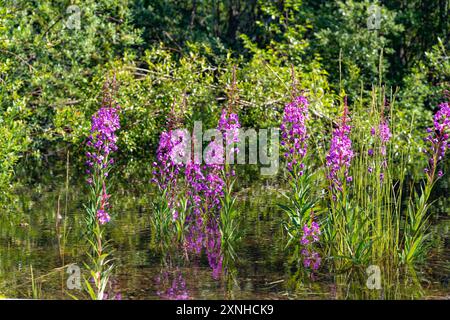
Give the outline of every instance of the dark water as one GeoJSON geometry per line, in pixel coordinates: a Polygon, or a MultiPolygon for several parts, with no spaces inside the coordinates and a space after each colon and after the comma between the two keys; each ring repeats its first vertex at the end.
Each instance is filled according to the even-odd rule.
{"type": "MultiPolygon", "coordinates": [[[[180,249],[163,253],[152,246],[149,222],[151,197],[144,186],[123,186],[113,193],[114,216],[107,230],[107,236],[112,241],[116,268],[111,282],[110,297],[120,293],[121,299],[158,299],[176,296],[194,299],[294,299],[450,299],[450,255],[449,234],[450,218],[449,213],[448,182],[442,183],[435,189],[432,225],[432,248],[427,262],[411,268],[381,268],[382,290],[369,290],[366,285],[365,265],[335,275],[326,271],[326,260],[323,268],[313,275],[305,274],[290,259],[289,254],[284,248],[286,241],[280,221],[283,216],[276,204],[281,201],[275,182],[266,181],[240,190],[238,194],[241,223],[242,239],[236,249],[236,259],[227,265],[227,275],[214,279],[206,257],[202,256],[187,261],[180,249]]],[[[83,270],[87,249],[83,238],[85,197],[82,186],[72,180],[67,189],[63,177],[50,184],[19,188],[4,209],[0,219],[0,295],[12,298],[72,299],[71,295],[80,298],[86,298],[85,293],[76,289],[69,290],[66,283],[69,276],[67,266],[74,263],[83,270]],[[59,214],[63,219],[56,219],[59,214]]]]}

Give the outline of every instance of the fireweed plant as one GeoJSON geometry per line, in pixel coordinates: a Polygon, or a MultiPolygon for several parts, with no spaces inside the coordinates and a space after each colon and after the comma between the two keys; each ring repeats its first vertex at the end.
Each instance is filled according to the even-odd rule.
{"type": "Polygon", "coordinates": [[[235,207],[236,198],[232,194],[235,181],[235,172],[225,159],[236,154],[239,150],[235,146],[239,141],[239,130],[240,126],[238,114],[233,112],[233,107],[236,101],[236,92],[235,72],[233,68],[233,80],[229,95],[229,107],[222,110],[217,129],[225,139],[214,139],[208,146],[205,152],[205,164],[199,164],[194,161],[189,162],[186,167],[186,175],[189,199],[190,213],[186,220],[188,227],[186,239],[186,247],[192,252],[200,254],[204,247],[209,264],[213,271],[212,275],[216,280],[222,273],[231,260],[235,259],[234,246],[239,234],[236,220],[238,213],[235,207]]]}
{"type": "Polygon", "coordinates": [[[86,153],[87,159],[87,171],[88,177],[87,181],[90,191],[90,204],[86,208],[87,213],[86,220],[88,239],[92,252],[88,253],[91,263],[85,265],[90,272],[90,279],[85,279],[85,284],[90,297],[93,299],[101,300],[105,298],[104,294],[111,274],[114,266],[110,258],[110,248],[108,242],[104,238],[104,225],[110,221],[110,209],[108,189],[108,178],[110,170],[114,162],[111,154],[117,150],[117,139],[116,132],[120,127],[119,111],[120,107],[114,99],[114,94],[116,90],[115,78],[111,81],[107,81],[103,88],[103,98],[101,108],[92,116],[90,134],[86,143],[88,150],[86,153]]]}
{"type": "MultiPolygon", "coordinates": [[[[295,258],[307,270],[316,271],[323,263],[325,258],[332,263],[328,267],[339,270],[353,266],[374,263],[392,264],[409,263],[422,258],[426,252],[427,238],[429,199],[433,185],[443,174],[439,167],[449,145],[449,103],[442,103],[434,118],[434,127],[428,129],[428,164],[425,170],[426,180],[419,195],[414,190],[404,202],[404,184],[410,150],[398,148],[395,142],[405,137],[396,131],[395,93],[386,98],[383,87],[374,87],[369,100],[362,97],[354,102],[350,112],[345,95],[340,98],[340,116],[334,120],[327,152],[322,161],[325,173],[323,181],[319,177],[321,170],[315,170],[318,174],[312,174],[308,144],[308,124],[310,117],[310,106],[306,95],[293,92],[289,103],[285,106],[281,125],[283,154],[286,164],[288,183],[292,191],[285,195],[288,200],[288,205],[279,205],[288,217],[282,222],[289,237],[287,247],[294,247],[295,258]],[[323,197],[315,196],[317,182],[326,186],[323,197]]],[[[170,229],[187,253],[199,255],[204,252],[213,271],[213,277],[217,279],[226,268],[226,259],[234,259],[233,241],[238,237],[237,212],[233,195],[235,172],[225,158],[240,152],[234,147],[239,140],[239,116],[234,110],[236,89],[235,80],[229,94],[229,105],[221,111],[217,128],[225,139],[215,139],[208,144],[202,163],[192,159],[183,164],[174,162],[170,155],[177,146],[186,142],[182,135],[171,136],[173,127],[162,133],[154,167],[154,181],[160,193],[156,203],[154,219],[159,230],[170,229]]],[[[173,246],[173,237],[163,240],[173,246]]]]}
{"type": "Polygon", "coordinates": [[[416,195],[410,198],[408,204],[404,235],[400,257],[402,261],[409,263],[422,257],[427,248],[426,241],[429,236],[427,232],[429,215],[427,214],[430,206],[429,199],[432,190],[437,180],[441,178],[444,174],[439,167],[439,163],[444,159],[446,152],[450,147],[450,107],[448,102],[444,102],[439,105],[438,110],[434,116],[433,126],[427,129],[427,137],[423,140],[427,143],[427,147],[424,151],[428,158],[428,163],[424,170],[426,177],[426,182],[421,188],[420,196],[416,195]]]}
{"type": "MultiPolygon", "coordinates": [[[[400,187],[395,186],[391,167],[392,157],[390,151],[392,134],[389,125],[389,117],[385,113],[384,99],[380,100],[375,89],[372,94],[372,102],[368,109],[362,104],[355,103],[351,117],[346,98],[343,99],[343,111],[332,134],[329,151],[326,157],[326,178],[328,182],[328,200],[324,206],[328,208],[324,226],[324,241],[326,245],[327,256],[332,258],[333,263],[332,268],[341,269],[356,265],[365,265],[371,262],[376,262],[392,260],[392,253],[397,252],[397,234],[399,230],[399,219],[400,209],[398,200],[400,187]]],[[[402,167],[399,171],[404,172],[402,167]]]]}
{"type": "Polygon", "coordinates": [[[353,142],[353,156],[349,169],[352,173],[352,182],[347,183],[346,208],[339,202],[335,208],[339,210],[338,222],[342,227],[338,236],[339,246],[333,250],[338,266],[343,267],[352,264],[366,264],[370,262],[391,262],[396,259],[397,237],[399,227],[401,187],[405,170],[405,164],[401,154],[395,159],[392,153],[392,139],[391,126],[395,100],[390,105],[387,101],[382,90],[373,89],[370,106],[359,103],[353,104],[352,131],[350,136],[353,142]],[[398,168],[396,175],[393,171],[394,162],[398,168]]]}
{"type": "Polygon", "coordinates": [[[294,246],[294,256],[301,260],[305,268],[309,268],[313,270],[317,270],[321,263],[321,258],[315,247],[321,233],[319,225],[313,211],[315,203],[311,198],[311,176],[306,165],[308,146],[307,122],[309,118],[309,103],[306,97],[302,95],[296,96],[293,93],[293,98],[291,102],[286,105],[284,109],[282,123],[280,127],[282,140],[281,143],[284,153],[288,175],[288,182],[292,191],[287,194],[283,194],[289,201],[288,205],[278,204],[287,215],[288,220],[283,220],[283,224],[289,238],[287,246],[294,246]]]}
{"type": "MultiPolygon", "coordinates": [[[[221,200],[220,223],[219,223],[221,235],[222,251],[226,260],[235,260],[235,252],[234,248],[238,239],[240,238],[240,234],[238,226],[238,212],[235,205],[236,198],[233,195],[233,188],[236,181],[235,176],[235,171],[227,160],[222,169],[222,178],[224,182],[223,187],[223,196],[221,200]]],[[[239,142],[239,130],[241,127],[238,114],[235,111],[237,108],[239,98],[236,79],[236,66],[232,71],[232,82],[228,92],[228,108],[222,110],[218,125],[218,129],[222,132],[225,142],[225,147],[224,154],[226,158],[234,159],[239,152],[237,145],[239,142]]]]}
{"type": "Polygon", "coordinates": [[[235,156],[238,151],[236,145],[239,141],[239,130],[240,126],[238,114],[233,111],[233,107],[236,102],[236,82],[234,69],[232,86],[229,92],[229,106],[222,110],[216,130],[221,133],[224,139],[215,139],[209,143],[205,151],[204,162],[199,162],[193,157],[184,163],[176,161],[176,157],[186,159],[186,154],[173,154],[193,147],[177,131],[176,136],[173,130],[179,122],[169,121],[168,130],[163,132],[160,137],[160,142],[157,152],[157,160],[153,165],[153,177],[152,181],[157,187],[157,195],[153,205],[152,225],[158,241],[172,247],[175,243],[182,244],[187,253],[198,255],[205,251],[212,273],[213,278],[218,279],[224,269],[224,260],[234,259],[235,253],[233,247],[238,235],[236,218],[235,199],[232,194],[235,181],[235,172],[225,160],[228,156],[235,156]],[[178,235],[175,240],[173,234],[178,235]]]}
{"type": "Polygon", "coordinates": [[[216,141],[211,142],[206,156],[205,163],[196,163],[193,158],[184,163],[176,159],[183,158],[186,154],[173,154],[178,152],[182,153],[193,146],[187,144],[187,139],[174,130],[179,126],[180,120],[168,119],[168,129],[161,134],[159,146],[157,150],[157,160],[153,165],[153,176],[152,181],[156,186],[156,198],[153,202],[152,227],[156,240],[165,252],[169,249],[175,249],[182,245],[187,253],[199,255],[205,250],[214,278],[218,278],[222,270],[220,219],[221,199],[223,195],[223,188],[224,182],[220,175],[223,167],[223,146],[216,141]]]}
{"type": "Polygon", "coordinates": [[[411,150],[394,149],[393,139],[403,139],[395,130],[395,95],[391,95],[388,103],[382,88],[373,88],[371,104],[367,107],[362,103],[354,103],[352,118],[346,102],[343,103],[343,114],[337,122],[337,126],[333,131],[329,151],[326,157],[326,178],[328,182],[328,195],[323,206],[329,208],[322,227],[323,245],[326,255],[332,259],[332,268],[341,269],[353,266],[377,263],[396,265],[400,263],[409,263],[422,259],[426,253],[427,241],[429,198],[434,184],[443,174],[438,167],[443,158],[448,147],[449,113],[448,103],[441,104],[434,118],[434,127],[428,129],[428,136],[426,140],[429,146],[426,152],[429,158],[428,165],[425,169],[426,179],[418,194],[414,189],[405,199],[404,190],[404,183],[407,172],[407,159],[411,150]]]}
{"type": "Polygon", "coordinates": [[[346,256],[349,242],[356,240],[348,238],[350,234],[355,234],[354,228],[358,216],[351,206],[349,199],[349,190],[353,181],[353,177],[350,172],[350,168],[354,154],[352,142],[350,135],[352,127],[346,97],[344,97],[344,101],[342,115],[337,121],[337,126],[332,132],[331,140],[329,150],[326,156],[326,180],[328,184],[328,190],[329,200],[327,206],[329,208],[324,227],[324,238],[328,245],[327,254],[334,258],[346,256]]]}
{"type": "MultiPolygon", "coordinates": [[[[153,205],[153,212],[151,222],[153,234],[155,235],[154,240],[161,246],[170,246],[173,240],[179,243],[183,241],[185,220],[187,208],[187,201],[182,191],[181,176],[186,165],[179,161],[172,154],[180,149],[181,153],[185,148],[179,148],[186,143],[186,137],[182,135],[175,135],[172,131],[182,126],[182,121],[175,109],[176,102],[174,101],[167,124],[167,129],[161,133],[159,144],[157,151],[156,160],[153,164],[152,179],[152,183],[156,186],[155,199],[152,203],[153,205]]],[[[181,108],[186,104],[184,98],[181,108]]],[[[183,157],[183,154],[179,154],[178,157],[183,157]]]]}

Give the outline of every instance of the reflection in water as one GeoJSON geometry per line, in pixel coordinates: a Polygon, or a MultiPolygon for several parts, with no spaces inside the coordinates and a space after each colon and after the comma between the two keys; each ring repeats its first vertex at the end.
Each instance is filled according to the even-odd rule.
{"type": "MultiPolygon", "coordinates": [[[[357,269],[352,269],[345,273],[336,275],[335,277],[336,289],[334,298],[339,299],[416,299],[424,296],[424,292],[416,273],[412,268],[406,266],[401,268],[396,269],[385,266],[380,266],[380,287],[376,288],[370,286],[370,278],[368,278],[367,269],[363,268],[357,269]]],[[[370,276],[376,276],[376,273],[372,273],[370,276]]]]}
{"type": "Polygon", "coordinates": [[[217,222],[212,219],[208,223],[206,230],[206,244],[205,246],[209,264],[212,269],[212,276],[214,279],[218,279],[222,273],[223,261],[223,256],[221,250],[221,234],[217,222]]]}
{"type": "Polygon", "coordinates": [[[158,289],[156,293],[159,297],[163,299],[174,300],[189,300],[189,293],[186,286],[186,283],[181,272],[178,270],[163,270],[155,279],[156,285],[158,289]]]}
{"type": "Polygon", "coordinates": [[[107,289],[105,291],[103,295],[103,300],[122,300],[122,295],[120,291],[120,285],[116,277],[110,277],[107,285],[107,289]]]}
{"type": "MultiPolygon", "coordinates": [[[[373,299],[448,298],[450,294],[449,280],[450,268],[448,262],[450,257],[449,234],[450,221],[447,210],[450,206],[448,181],[441,180],[440,189],[436,188],[432,232],[430,258],[423,264],[398,269],[380,265],[381,289],[368,289],[367,284],[368,276],[365,265],[338,273],[329,269],[330,261],[324,256],[319,270],[305,270],[299,257],[300,251],[294,260],[284,249],[286,240],[281,223],[282,214],[276,205],[281,201],[275,187],[263,184],[260,188],[241,188],[238,199],[238,206],[243,214],[240,223],[243,240],[233,250],[239,253],[235,260],[229,257],[225,251],[221,257],[214,251],[186,255],[182,249],[176,251],[178,255],[161,251],[151,246],[149,215],[152,215],[149,196],[146,189],[130,191],[129,186],[114,191],[117,196],[114,205],[118,212],[106,230],[114,250],[114,257],[117,267],[108,294],[108,298],[139,299],[167,299],[171,297],[191,299],[355,299],[368,298],[373,299]],[[221,271],[214,280],[210,265],[219,266],[221,271]]],[[[86,258],[86,247],[82,245],[84,220],[84,195],[81,187],[70,185],[66,200],[65,181],[60,185],[36,186],[18,191],[0,216],[0,295],[13,298],[33,298],[30,268],[32,264],[35,283],[42,299],[71,299],[71,295],[83,298],[82,292],[67,288],[67,265],[77,264],[84,274],[83,262],[86,258]],[[57,216],[63,217],[56,225],[57,216]]],[[[210,249],[220,248],[212,236],[208,245],[210,249]]]]}

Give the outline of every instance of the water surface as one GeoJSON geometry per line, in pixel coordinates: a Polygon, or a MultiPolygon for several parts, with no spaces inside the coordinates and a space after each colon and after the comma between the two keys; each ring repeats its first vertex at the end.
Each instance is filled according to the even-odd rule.
{"type": "MultiPolygon", "coordinates": [[[[172,298],[209,299],[409,299],[450,299],[449,276],[450,272],[449,215],[448,182],[441,183],[432,195],[436,200],[433,207],[432,230],[432,247],[428,261],[412,268],[403,267],[399,269],[382,267],[382,290],[369,290],[366,285],[365,265],[337,274],[327,272],[326,265],[313,275],[306,274],[291,261],[289,255],[284,248],[286,241],[281,225],[282,213],[276,205],[282,201],[278,191],[281,187],[276,182],[268,180],[241,189],[238,193],[238,206],[241,216],[242,239],[236,249],[237,258],[227,266],[227,275],[214,279],[206,257],[202,256],[187,260],[181,249],[163,253],[152,246],[149,218],[151,214],[151,197],[145,186],[136,186],[131,190],[125,185],[114,191],[112,201],[114,216],[106,231],[113,247],[116,267],[109,291],[109,296],[124,299],[151,299],[172,298]]],[[[87,298],[84,293],[75,289],[69,290],[66,283],[68,278],[67,265],[76,264],[83,270],[83,263],[86,259],[86,248],[84,238],[84,204],[86,199],[82,178],[72,178],[66,190],[65,178],[61,177],[45,185],[22,186],[16,191],[0,218],[0,295],[13,298],[71,299],[71,295],[80,298],[87,298]]]]}

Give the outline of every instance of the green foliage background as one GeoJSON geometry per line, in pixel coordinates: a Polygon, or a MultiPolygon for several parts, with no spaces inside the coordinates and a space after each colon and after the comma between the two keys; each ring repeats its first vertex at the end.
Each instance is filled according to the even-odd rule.
{"type": "Polygon", "coordinates": [[[209,1],[187,0],[114,0],[56,1],[0,0],[0,191],[9,186],[16,171],[33,169],[48,171],[70,151],[81,169],[83,164],[83,143],[89,129],[90,117],[100,105],[102,84],[107,77],[115,73],[120,85],[118,99],[122,107],[119,161],[126,159],[128,168],[143,167],[150,162],[171,105],[186,96],[189,107],[184,111],[188,124],[199,119],[208,127],[215,126],[221,108],[226,102],[226,88],[230,81],[232,65],[238,65],[237,76],[240,100],[240,117],[244,126],[263,127],[278,125],[282,108],[290,97],[290,69],[293,64],[301,88],[309,92],[317,125],[312,129],[320,141],[337,110],[336,95],[343,92],[349,95],[351,104],[368,97],[373,85],[381,84],[397,92],[397,116],[406,133],[414,119],[414,131],[407,142],[420,148],[422,131],[450,83],[449,38],[449,17],[450,1],[377,1],[257,0],[221,0],[209,1]],[[368,9],[373,4],[381,6],[380,30],[367,30],[368,9]],[[69,28],[68,23],[75,12],[67,9],[74,4],[80,9],[80,29],[69,28]]]}

